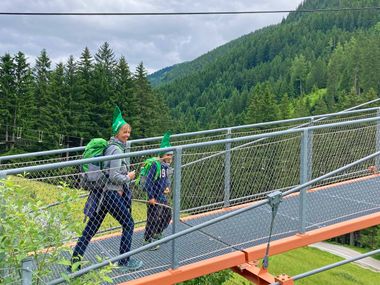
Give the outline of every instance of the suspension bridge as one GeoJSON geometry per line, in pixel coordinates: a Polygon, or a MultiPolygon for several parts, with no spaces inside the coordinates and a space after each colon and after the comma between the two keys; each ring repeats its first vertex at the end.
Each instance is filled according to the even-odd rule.
{"type": "MultiPolygon", "coordinates": [[[[113,284],[173,284],[225,269],[231,268],[256,284],[290,284],[301,277],[275,276],[269,275],[268,258],[272,255],[348,233],[380,224],[380,191],[377,186],[380,181],[380,123],[379,108],[368,108],[340,113],[177,135],[171,148],[174,152],[174,171],[171,201],[172,220],[162,239],[143,246],[144,214],[134,216],[136,224],[130,252],[120,255],[118,251],[120,240],[120,231],[114,226],[105,225],[89,245],[84,257],[89,263],[69,276],[75,278],[130,256],[144,261],[144,267],[135,272],[127,272],[121,268],[114,268],[110,274],[113,284]],[[262,267],[255,261],[264,258],[262,267]],[[157,245],[161,245],[159,250],[149,251],[157,245]]],[[[59,150],[2,158],[0,175],[27,184],[27,189],[43,185],[58,187],[62,182],[70,189],[76,188],[78,179],[78,166],[85,163],[124,158],[129,160],[132,169],[139,169],[145,158],[159,153],[156,141],[161,138],[151,138],[146,141],[129,141],[130,152],[124,154],[83,160],[76,157],[82,148],[59,150]],[[53,154],[75,153],[72,159],[51,158],[53,154]],[[36,161],[14,162],[19,159],[35,156],[36,161]],[[48,158],[40,159],[45,154],[48,158]]],[[[50,264],[49,273],[39,277],[46,284],[59,284],[65,281],[61,274],[65,272],[65,265],[50,264]]],[[[66,200],[57,200],[41,209],[58,215],[60,209],[78,201],[66,200]]],[[[23,263],[25,276],[23,280],[32,280],[37,261],[29,259],[23,263]]],[[[135,202],[132,208],[143,208],[137,204],[146,197],[137,187],[132,187],[135,202]]],[[[68,240],[62,244],[49,245],[53,251],[60,246],[73,246],[76,242],[68,240]]],[[[64,258],[69,259],[71,254],[63,253],[64,258]]],[[[67,237],[72,239],[72,232],[68,232],[67,237]]],[[[61,220],[62,226],[70,222],[61,220]]],[[[77,198],[83,201],[85,194],[77,198]]]]}

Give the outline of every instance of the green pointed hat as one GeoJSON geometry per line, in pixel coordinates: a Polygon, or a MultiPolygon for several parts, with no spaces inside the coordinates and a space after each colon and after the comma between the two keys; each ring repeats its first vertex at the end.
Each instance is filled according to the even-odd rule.
{"type": "Polygon", "coordinates": [[[114,112],[113,115],[112,131],[112,135],[116,135],[119,131],[122,126],[128,123],[123,119],[121,111],[118,106],[115,106],[114,112]]]}
{"type": "MultiPolygon", "coordinates": [[[[170,141],[170,137],[171,133],[169,131],[165,133],[162,139],[160,144],[160,148],[164,148],[171,147],[170,141]]],[[[169,151],[165,152],[161,152],[161,154],[169,153],[167,154],[173,154],[173,151],[169,151]]]]}

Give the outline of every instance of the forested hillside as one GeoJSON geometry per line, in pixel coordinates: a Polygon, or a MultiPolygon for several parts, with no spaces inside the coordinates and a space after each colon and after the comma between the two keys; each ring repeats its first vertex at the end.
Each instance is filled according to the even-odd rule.
{"type": "Polygon", "coordinates": [[[27,63],[26,55],[21,52],[15,55],[6,54],[0,57],[0,139],[3,143],[7,138],[11,143],[6,144],[8,149],[15,145],[17,149],[30,150],[56,148],[64,146],[76,146],[94,137],[100,137],[109,138],[111,131],[112,114],[115,104],[119,105],[122,110],[127,121],[133,126],[133,138],[146,137],[160,134],[168,127],[169,119],[169,113],[163,102],[154,93],[147,79],[147,73],[142,62],[132,74],[124,57],[117,59],[108,43],[104,43],[93,57],[90,50],[85,47],[79,60],[75,60],[71,55],[65,64],[59,63],[53,68],[47,52],[43,49],[34,66],[27,63]]]}
{"type": "MultiPolygon", "coordinates": [[[[210,52],[194,61],[174,66],[166,70],[160,71],[150,76],[150,80],[157,86],[160,93],[164,95],[174,118],[182,123],[177,130],[194,130],[272,120],[303,115],[335,111],[359,102],[378,96],[380,89],[380,14],[377,9],[315,13],[292,13],[278,25],[268,27],[242,37],[210,52]]],[[[342,0],[323,1],[317,0],[308,0],[301,5],[297,10],[318,9],[326,9],[344,7],[380,7],[380,1],[370,0],[354,1],[342,0]]]]}

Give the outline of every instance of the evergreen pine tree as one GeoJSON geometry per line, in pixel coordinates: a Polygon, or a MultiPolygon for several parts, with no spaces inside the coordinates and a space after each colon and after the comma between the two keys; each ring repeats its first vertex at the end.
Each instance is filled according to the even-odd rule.
{"type": "Polygon", "coordinates": [[[47,136],[52,144],[57,148],[63,144],[62,137],[65,133],[68,123],[66,115],[65,110],[67,106],[65,86],[64,79],[64,67],[62,63],[59,63],[54,70],[50,73],[49,92],[48,103],[46,107],[49,111],[50,116],[51,120],[51,126],[49,126],[49,132],[47,136]]]}
{"type": "Polygon", "coordinates": [[[112,99],[112,104],[117,104],[124,112],[129,121],[134,122],[134,116],[138,111],[138,103],[133,93],[133,79],[127,62],[125,57],[121,57],[116,67],[115,72],[115,79],[116,91],[112,99]]]}
{"type": "Polygon", "coordinates": [[[91,98],[91,102],[93,103],[93,107],[90,116],[94,128],[93,130],[93,134],[100,137],[109,137],[111,132],[110,129],[112,118],[112,111],[114,107],[111,99],[115,91],[114,71],[116,64],[114,53],[106,41],[99,49],[95,56],[95,61],[94,76],[92,82],[94,87],[91,98]]]}
{"type": "Polygon", "coordinates": [[[36,113],[34,114],[36,119],[36,124],[33,128],[43,133],[36,135],[36,136],[40,141],[43,137],[43,135],[49,133],[51,129],[49,128],[53,125],[54,119],[51,112],[53,106],[48,106],[49,102],[50,92],[49,94],[50,72],[51,62],[49,58],[45,49],[44,48],[41,52],[40,56],[36,59],[36,63],[34,69],[35,87],[36,113]]]}
{"type": "Polygon", "coordinates": [[[35,108],[35,102],[33,92],[33,80],[32,71],[29,64],[26,59],[25,55],[21,52],[18,52],[15,57],[15,89],[17,96],[17,105],[18,107],[16,119],[16,125],[25,130],[30,129],[33,124],[33,120],[35,119],[32,115],[31,109],[35,108]]]}
{"type": "Polygon", "coordinates": [[[16,94],[15,89],[16,84],[15,79],[15,64],[13,59],[9,53],[7,53],[0,58],[0,110],[2,115],[0,119],[0,123],[4,129],[7,125],[10,133],[15,133],[16,129],[17,103],[18,103],[16,94]]]}
{"type": "Polygon", "coordinates": [[[134,134],[138,137],[147,137],[154,134],[158,132],[158,119],[160,111],[157,102],[157,100],[154,96],[149,82],[147,78],[147,72],[142,62],[137,66],[134,76],[134,90],[135,98],[138,98],[139,106],[140,106],[138,114],[134,114],[138,118],[133,122],[134,134]]]}
{"type": "Polygon", "coordinates": [[[246,119],[246,123],[255,123],[269,121],[276,121],[279,117],[279,108],[275,99],[274,93],[273,93],[271,88],[270,83],[267,82],[262,84],[258,84],[254,89],[252,95],[250,103],[247,110],[246,119]]]}
{"type": "Polygon", "coordinates": [[[78,103],[75,104],[74,110],[77,114],[77,129],[79,133],[79,136],[88,139],[94,137],[93,128],[89,129],[88,126],[91,125],[91,126],[95,124],[94,120],[98,120],[101,114],[95,114],[93,110],[94,110],[96,102],[93,97],[94,89],[93,80],[94,82],[94,72],[93,59],[90,52],[87,46],[83,51],[81,55],[80,60],[78,64],[78,89],[77,98],[78,103]]]}

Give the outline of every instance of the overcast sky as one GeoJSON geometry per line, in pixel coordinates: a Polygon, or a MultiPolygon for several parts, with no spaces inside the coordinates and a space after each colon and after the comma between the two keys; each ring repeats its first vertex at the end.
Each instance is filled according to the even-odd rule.
{"type": "MultiPolygon", "coordinates": [[[[20,51],[26,54],[32,64],[42,49],[46,49],[49,56],[53,63],[66,62],[71,54],[77,60],[84,49],[87,45],[93,56],[103,42],[108,42],[118,58],[124,54],[133,72],[138,63],[143,61],[149,73],[171,65],[191,60],[223,44],[250,32],[269,25],[279,23],[286,14],[251,14],[247,15],[148,16],[0,16],[0,55],[7,53],[14,54],[20,51]]],[[[9,0],[0,0],[0,12],[185,12],[208,11],[284,10],[295,9],[302,1],[298,0],[163,0],[9,0]]]]}

